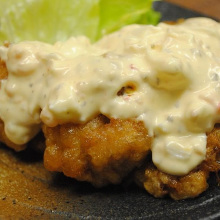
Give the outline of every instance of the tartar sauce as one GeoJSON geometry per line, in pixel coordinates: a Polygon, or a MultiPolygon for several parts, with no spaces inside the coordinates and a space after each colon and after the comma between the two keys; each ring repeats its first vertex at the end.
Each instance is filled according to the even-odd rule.
{"type": "Polygon", "coordinates": [[[61,124],[69,122],[78,123],[85,123],[101,113],[111,118],[132,118],[143,121],[150,135],[154,140],[151,147],[153,162],[161,170],[172,175],[185,175],[204,160],[206,155],[206,135],[220,119],[219,115],[220,111],[220,24],[208,18],[193,18],[176,25],[161,23],[157,26],[137,25],[131,25],[105,37],[95,44],[91,44],[86,37],[71,38],[65,42],[58,42],[54,45],[38,42],[22,42],[0,47],[0,57],[6,64],[9,74],[7,79],[1,80],[0,99],[0,117],[4,123],[6,134],[11,141],[17,144],[24,144],[39,132],[42,123],[52,127],[61,124]]]}

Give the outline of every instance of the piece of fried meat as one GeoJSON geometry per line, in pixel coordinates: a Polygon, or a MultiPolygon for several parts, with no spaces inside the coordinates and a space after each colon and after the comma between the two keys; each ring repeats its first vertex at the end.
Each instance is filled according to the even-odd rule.
{"type": "Polygon", "coordinates": [[[51,171],[58,171],[62,172],[66,175],[81,181],[87,181],[98,187],[106,185],[110,183],[117,184],[121,182],[124,177],[128,175],[131,171],[135,171],[134,179],[139,186],[143,187],[151,194],[156,197],[163,197],[168,195],[176,200],[196,197],[208,188],[207,180],[210,172],[217,172],[220,168],[218,161],[220,150],[220,127],[216,126],[214,130],[208,134],[207,153],[206,160],[187,175],[183,176],[173,176],[160,171],[153,165],[150,154],[151,139],[148,135],[144,124],[135,120],[108,119],[106,116],[100,115],[84,125],[78,125],[70,124],[62,125],[52,128],[45,126],[43,130],[46,138],[46,149],[44,157],[45,167],[51,171]]]}
{"type": "Polygon", "coordinates": [[[170,175],[158,170],[153,164],[152,161],[148,162],[140,169],[136,173],[135,179],[138,184],[139,185],[145,188],[148,192],[156,197],[163,197],[166,195],[170,195],[173,199],[177,200],[189,198],[193,198],[199,195],[208,188],[207,180],[211,171],[217,173],[220,169],[219,157],[220,155],[220,125],[217,124],[213,130],[207,135],[207,146],[206,159],[197,167],[188,174],[184,176],[176,176],[170,175]]]}
{"type": "MultiPolygon", "coordinates": [[[[196,197],[208,188],[207,179],[210,172],[218,172],[220,169],[219,157],[220,151],[220,126],[218,125],[208,134],[207,153],[205,161],[187,175],[178,177],[164,173],[156,168],[151,161],[150,150],[152,139],[148,135],[147,130],[142,122],[130,119],[110,119],[100,114],[98,117],[83,125],[79,125],[71,123],[50,128],[44,125],[43,129],[47,145],[44,156],[45,167],[49,170],[62,172],[66,175],[81,181],[87,181],[98,187],[110,184],[118,184],[127,176],[134,171],[134,179],[137,184],[144,188],[151,194],[156,197],[162,197],[168,195],[177,200],[196,197]]],[[[0,141],[17,151],[23,150],[27,145],[18,145],[11,142],[7,137],[4,131],[4,124],[0,119],[0,141]]],[[[8,75],[7,69],[5,63],[0,60],[0,79],[5,79],[8,75]]]]}
{"type": "Polygon", "coordinates": [[[109,119],[102,115],[100,115],[84,125],[66,124],[52,128],[44,126],[43,131],[46,138],[46,148],[44,156],[44,163],[46,168],[51,171],[59,171],[70,177],[74,178],[81,181],[86,181],[90,182],[94,185],[100,187],[109,184],[117,184],[132,171],[136,168],[141,166],[144,160],[150,151],[151,142],[151,138],[148,136],[147,131],[142,122],[137,122],[133,120],[109,119]]]}

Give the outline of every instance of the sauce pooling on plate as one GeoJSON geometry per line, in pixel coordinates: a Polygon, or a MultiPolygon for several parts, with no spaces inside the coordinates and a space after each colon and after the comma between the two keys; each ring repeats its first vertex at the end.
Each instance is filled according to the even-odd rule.
{"type": "Polygon", "coordinates": [[[112,118],[119,118],[123,119],[130,118],[143,121],[149,133],[154,139],[151,147],[153,162],[161,170],[172,175],[185,175],[205,159],[206,153],[206,133],[212,129],[215,123],[219,122],[220,100],[220,24],[208,18],[193,18],[176,25],[170,25],[161,23],[157,26],[137,25],[132,25],[125,27],[119,31],[105,37],[95,44],[91,44],[86,37],[71,38],[65,42],[58,42],[54,45],[38,42],[22,42],[0,47],[0,57],[6,64],[9,75],[7,79],[1,80],[0,101],[0,117],[4,123],[7,137],[16,144],[24,144],[39,132],[42,123],[52,127],[61,124],[70,122],[75,123],[85,123],[99,114],[112,118]]]}

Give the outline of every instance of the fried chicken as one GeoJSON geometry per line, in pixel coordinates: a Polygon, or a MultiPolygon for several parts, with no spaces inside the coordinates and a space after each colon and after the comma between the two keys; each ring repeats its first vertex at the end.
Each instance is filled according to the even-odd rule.
{"type": "Polygon", "coordinates": [[[192,171],[187,175],[178,177],[170,175],[158,170],[153,164],[152,162],[148,162],[144,167],[136,172],[135,178],[136,182],[139,186],[143,187],[151,194],[155,197],[163,197],[169,194],[173,199],[177,200],[196,197],[208,188],[207,180],[209,172],[204,170],[200,170],[192,171]]]}
{"type": "Polygon", "coordinates": [[[65,175],[69,176],[81,181],[87,181],[98,187],[111,183],[116,184],[120,183],[124,177],[128,175],[131,171],[136,170],[134,179],[138,185],[143,187],[151,194],[156,197],[162,197],[169,195],[176,200],[196,197],[208,188],[207,180],[210,172],[217,172],[220,168],[218,161],[218,157],[220,152],[220,127],[216,127],[213,131],[208,134],[207,152],[207,156],[205,161],[187,175],[183,176],[176,176],[170,175],[158,170],[153,164],[151,160],[150,153],[151,138],[147,135],[147,131],[142,122],[138,122],[134,120],[109,119],[104,116],[99,116],[84,125],[77,125],[71,124],[61,125],[54,128],[44,127],[44,131],[47,146],[44,157],[45,166],[48,170],[64,172],[65,175]]]}
{"type": "Polygon", "coordinates": [[[98,187],[106,185],[110,183],[117,184],[135,168],[141,166],[144,160],[150,151],[151,142],[151,138],[148,136],[147,131],[142,122],[137,122],[133,120],[108,119],[106,116],[100,115],[84,125],[78,125],[70,124],[60,125],[54,128],[44,126],[43,130],[46,138],[46,145],[47,145],[44,156],[45,167],[51,171],[61,171],[66,175],[81,181],[87,181],[98,187]]]}
{"type": "Polygon", "coordinates": [[[138,184],[139,185],[145,188],[148,192],[156,197],[162,197],[166,195],[170,195],[173,199],[177,200],[196,197],[207,189],[208,185],[207,181],[210,172],[218,172],[220,169],[219,157],[220,153],[220,126],[216,124],[216,126],[207,136],[207,149],[206,158],[197,168],[192,171],[187,175],[178,177],[179,176],[174,176],[164,173],[160,171],[155,167],[151,161],[146,164],[139,170],[136,173],[135,179],[138,184]]]}
{"type": "MultiPolygon", "coordinates": [[[[207,180],[210,172],[218,172],[220,169],[219,159],[220,147],[220,127],[216,126],[208,135],[207,151],[206,160],[187,175],[183,176],[173,176],[165,173],[157,169],[153,164],[151,160],[150,151],[152,139],[148,135],[147,130],[142,122],[130,119],[110,119],[102,115],[99,115],[88,123],[80,125],[70,123],[57,126],[53,128],[44,125],[43,130],[46,140],[46,148],[44,156],[44,162],[45,166],[48,170],[62,172],[66,175],[81,181],[87,181],[98,187],[104,186],[108,184],[118,184],[127,176],[132,173],[135,173],[134,178],[135,182],[140,186],[145,188],[149,193],[156,197],[162,197],[169,195],[176,200],[196,197],[208,188],[207,180]]],[[[25,149],[26,145],[17,145],[11,142],[7,137],[4,131],[4,123],[0,120],[0,141],[17,151],[25,149]]],[[[8,74],[5,63],[0,61],[0,79],[6,79],[8,74]]]]}

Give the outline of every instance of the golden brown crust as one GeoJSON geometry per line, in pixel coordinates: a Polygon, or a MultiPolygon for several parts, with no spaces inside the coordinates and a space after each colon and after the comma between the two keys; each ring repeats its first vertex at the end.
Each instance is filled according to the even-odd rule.
{"type": "Polygon", "coordinates": [[[0,58],[0,79],[6,79],[8,75],[7,69],[5,64],[0,58]]]}
{"type": "Polygon", "coordinates": [[[213,130],[209,133],[207,135],[207,142],[206,157],[205,161],[199,166],[200,169],[205,170],[211,172],[218,172],[220,169],[220,124],[217,124],[213,130]]]}
{"type": "Polygon", "coordinates": [[[131,120],[109,119],[101,115],[84,125],[77,125],[71,124],[61,125],[54,128],[50,128],[45,125],[43,129],[46,139],[46,148],[44,158],[45,167],[51,171],[62,171],[66,175],[81,181],[89,181],[94,185],[99,187],[110,183],[117,184],[135,168],[141,166],[146,156],[150,151],[151,141],[147,134],[147,131],[142,122],[138,122],[131,120]]]}
{"type": "Polygon", "coordinates": [[[150,161],[144,168],[137,171],[135,176],[135,180],[138,185],[145,188],[147,191],[155,197],[163,197],[168,195],[174,199],[177,200],[196,197],[206,190],[208,186],[207,180],[209,172],[204,170],[198,170],[190,172],[188,175],[177,177],[179,176],[173,176],[159,171],[150,161]]]}
{"type": "Polygon", "coordinates": [[[208,185],[207,180],[210,172],[218,172],[220,169],[219,159],[220,149],[220,126],[216,125],[214,129],[207,135],[207,149],[206,158],[197,168],[192,171],[187,175],[178,177],[179,176],[174,176],[164,173],[156,168],[152,163],[153,162],[148,162],[144,167],[136,172],[135,179],[140,186],[145,188],[148,192],[156,197],[163,197],[169,194],[173,199],[177,200],[189,198],[193,198],[199,195],[207,189],[208,185]]]}

